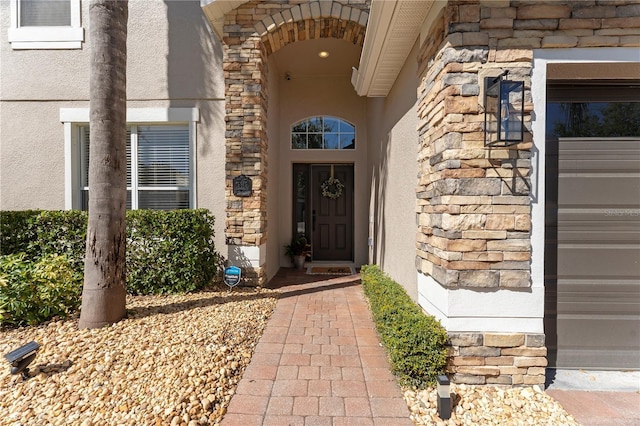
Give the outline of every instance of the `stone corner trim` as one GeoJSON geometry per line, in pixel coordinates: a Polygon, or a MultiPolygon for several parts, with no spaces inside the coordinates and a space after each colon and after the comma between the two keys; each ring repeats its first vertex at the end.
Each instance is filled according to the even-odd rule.
{"type": "Polygon", "coordinates": [[[449,288],[529,288],[531,284],[532,135],[530,131],[533,102],[531,94],[531,74],[534,49],[577,47],[621,47],[640,43],[640,8],[635,0],[601,2],[595,6],[576,1],[556,2],[450,0],[428,30],[418,52],[418,90],[419,174],[416,192],[418,233],[416,251],[418,271],[431,276],[442,285],[449,288]],[[525,82],[524,142],[512,146],[494,147],[484,145],[484,114],[482,106],[483,76],[498,75],[502,70],[509,70],[509,79],[525,82]]]}
{"type": "Polygon", "coordinates": [[[449,333],[450,345],[450,358],[447,371],[451,375],[453,383],[480,385],[498,385],[521,386],[544,385],[547,362],[547,349],[544,345],[545,339],[544,334],[508,333],[488,333],[449,333]]]}

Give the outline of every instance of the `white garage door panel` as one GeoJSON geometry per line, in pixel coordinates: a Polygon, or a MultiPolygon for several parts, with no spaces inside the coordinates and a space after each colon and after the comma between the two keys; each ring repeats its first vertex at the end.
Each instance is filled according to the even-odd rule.
{"type": "MultiPolygon", "coordinates": [[[[581,223],[579,227],[572,226],[571,222],[565,225],[566,230],[560,232],[560,238],[566,241],[569,240],[576,243],[582,243],[586,244],[590,242],[596,244],[603,242],[622,243],[628,243],[632,244],[638,240],[638,234],[628,230],[628,225],[608,224],[597,221],[587,221],[583,224],[581,223]],[[584,229],[590,229],[589,232],[585,232],[584,229]]],[[[563,248],[574,248],[575,246],[565,244],[563,248]]]]}
{"type": "Polygon", "coordinates": [[[556,366],[566,368],[625,368],[640,369],[640,139],[630,138],[593,139],[561,138],[559,142],[558,167],[557,277],[557,353],[556,366]]]}
{"type": "Polygon", "coordinates": [[[612,320],[637,321],[640,317],[635,304],[628,301],[638,297],[638,290],[633,284],[620,284],[620,281],[612,280],[599,280],[595,283],[575,282],[565,282],[562,293],[559,297],[557,303],[560,314],[558,316],[564,319],[570,319],[574,317],[580,321],[595,319],[595,315],[600,316],[600,321],[595,324],[596,328],[607,325],[605,321],[612,320]]]}
{"type": "Polygon", "coordinates": [[[631,244],[627,248],[620,244],[612,248],[613,244],[603,243],[597,246],[587,247],[578,247],[578,243],[566,248],[558,247],[558,261],[562,267],[562,279],[569,280],[577,278],[590,279],[596,282],[602,282],[607,278],[626,278],[633,281],[640,276],[640,266],[638,254],[638,248],[631,244]]]}
{"type": "MultiPolygon", "coordinates": [[[[640,176],[640,172],[621,174],[617,175],[611,172],[602,172],[607,175],[597,176],[589,176],[585,174],[580,175],[572,174],[560,174],[559,190],[566,198],[562,200],[566,208],[578,206],[582,206],[586,207],[591,206],[604,208],[603,214],[613,215],[605,217],[620,217],[618,216],[613,216],[616,212],[609,211],[614,208],[619,208],[627,206],[631,209],[633,206],[627,198],[620,197],[620,193],[630,195],[635,194],[640,196],[640,185],[638,179],[640,176]]],[[[562,209],[558,213],[563,214],[562,209]]],[[[585,167],[589,163],[584,163],[585,167]]],[[[624,167],[621,163],[620,168],[624,167]]]]}
{"type": "Polygon", "coordinates": [[[627,350],[617,347],[607,348],[596,348],[580,347],[576,349],[569,347],[563,347],[562,351],[557,352],[556,365],[562,368],[573,369],[600,370],[611,370],[628,369],[622,366],[640,362],[640,358],[637,348],[627,350]],[[595,360],[606,360],[606,363],[595,360]]]}
{"type": "Polygon", "coordinates": [[[571,333],[560,334],[558,337],[563,339],[563,344],[568,348],[588,347],[585,343],[585,339],[589,338],[590,334],[597,333],[602,336],[597,345],[594,345],[594,349],[601,348],[611,350],[618,348],[622,348],[628,350],[637,349],[638,329],[636,323],[638,319],[637,316],[626,319],[622,316],[615,318],[604,316],[600,317],[592,315],[581,317],[577,315],[569,317],[561,315],[559,318],[566,321],[568,326],[566,330],[572,330],[571,333]],[[596,319],[600,321],[593,321],[593,328],[588,330],[583,327],[584,321],[592,321],[596,319]],[[618,334],[623,334],[627,339],[618,339],[618,334]],[[611,327],[615,327],[618,333],[611,333],[611,327]]]}

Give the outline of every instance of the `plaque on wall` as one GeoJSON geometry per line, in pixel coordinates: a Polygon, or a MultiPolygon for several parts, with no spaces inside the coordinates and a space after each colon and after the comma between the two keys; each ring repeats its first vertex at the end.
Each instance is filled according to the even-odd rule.
{"type": "Polygon", "coordinates": [[[233,178],[233,192],[234,196],[247,197],[251,196],[252,192],[252,183],[251,178],[245,175],[241,175],[233,178]]]}

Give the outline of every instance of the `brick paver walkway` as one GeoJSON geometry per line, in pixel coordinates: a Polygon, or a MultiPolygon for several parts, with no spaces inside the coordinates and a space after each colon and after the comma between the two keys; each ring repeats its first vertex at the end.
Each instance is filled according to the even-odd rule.
{"type": "Polygon", "coordinates": [[[607,426],[611,425],[622,426],[640,426],[640,392],[609,392],[553,389],[545,392],[552,397],[583,426],[607,426]]]}
{"type": "Polygon", "coordinates": [[[222,423],[225,426],[275,425],[279,426],[292,425],[412,425],[409,412],[380,343],[360,284],[359,275],[334,278],[311,277],[291,270],[283,270],[270,282],[270,287],[280,287],[282,294],[232,399],[222,423]]]}

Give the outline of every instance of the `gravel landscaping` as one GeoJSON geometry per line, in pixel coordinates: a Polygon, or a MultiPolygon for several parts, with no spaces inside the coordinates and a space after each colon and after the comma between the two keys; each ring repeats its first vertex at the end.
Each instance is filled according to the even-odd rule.
{"type": "Polygon", "coordinates": [[[451,391],[456,394],[455,405],[449,420],[443,421],[437,416],[437,394],[435,389],[426,389],[422,390],[404,389],[404,396],[410,409],[413,422],[417,425],[493,425],[499,426],[508,425],[580,425],[554,399],[546,394],[538,387],[501,388],[490,386],[473,386],[452,384],[451,391]]]}
{"type": "Polygon", "coordinates": [[[11,376],[9,364],[3,361],[0,370],[0,424],[23,425],[116,425],[215,424],[220,420],[276,302],[277,293],[273,291],[237,288],[230,292],[226,288],[180,296],[140,296],[127,298],[128,318],[112,326],[94,330],[77,330],[77,317],[53,322],[40,326],[0,331],[0,352],[4,354],[32,340],[36,341],[42,346],[31,366],[32,378],[25,382],[19,376],[11,376]]]}
{"type": "MultiPolygon", "coordinates": [[[[15,425],[116,425],[179,425],[218,424],[222,417],[276,302],[277,292],[263,289],[237,288],[230,292],[225,287],[188,295],[128,297],[128,318],[112,326],[94,330],[77,330],[77,317],[50,322],[41,326],[0,330],[0,353],[4,354],[34,339],[42,346],[31,368],[32,378],[25,382],[18,376],[11,376],[9,364],[3,361],[0,370],[0,424],[15,425]]],[[[445,422],[437,417],[435,389],[405,390],[404,394],[415,425],[532,424],[576,425],[575,420],[554,400],[538,388],[501,389],[493,387],[452,386],[459,398],[451,419],[445,422]]]]}

